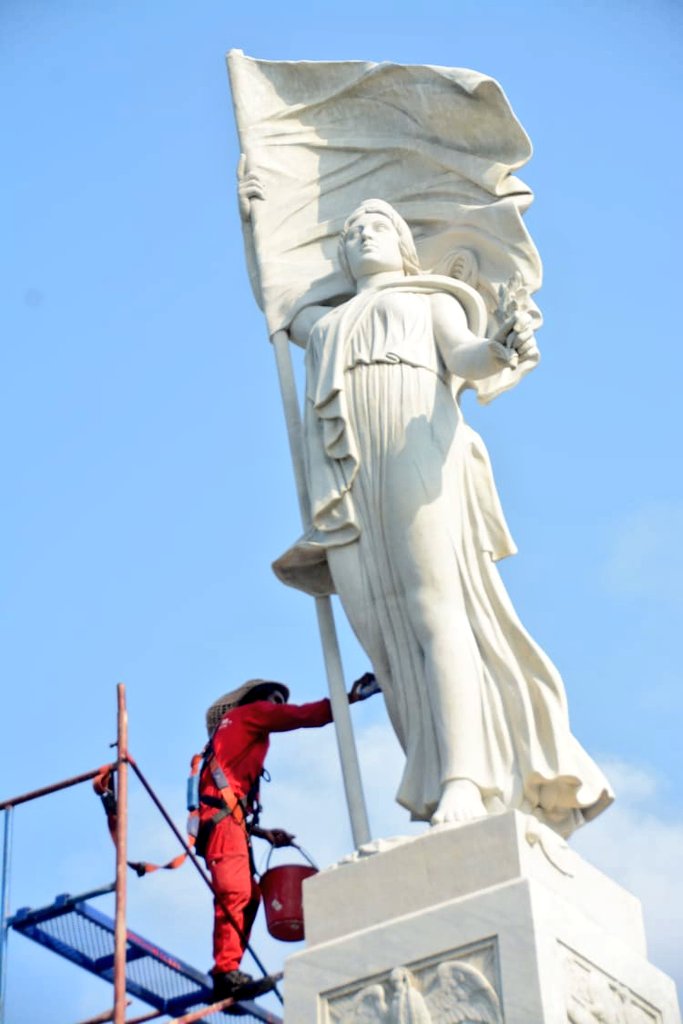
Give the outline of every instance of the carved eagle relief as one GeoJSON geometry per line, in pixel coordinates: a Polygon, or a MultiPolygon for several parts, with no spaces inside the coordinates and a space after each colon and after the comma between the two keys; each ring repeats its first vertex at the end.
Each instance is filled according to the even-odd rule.
{"type": "Polygon", "coordinates": [[[379,983],[367,986],[359,991],[337,1019],[340,1024],[502,1024],[500,1005],[496,992],[481,972],[469,965],[458,961],[446,961],[438,966],[433,978],[421,989],[411,971],[404,967],[395,968],[391,973],[386,987],[379,983]]]}

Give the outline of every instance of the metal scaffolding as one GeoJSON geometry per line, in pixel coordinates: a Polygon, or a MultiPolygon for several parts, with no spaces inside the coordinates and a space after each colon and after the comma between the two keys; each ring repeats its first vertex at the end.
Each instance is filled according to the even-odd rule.
{"type": "MultiPolygon", "coordinates": [[[[117,686],[117,758],[113,763],[0,802],[4,817],[0,900],[0,1024],[4,1024],[9,928],[24,935],[92,973],[114,984],[114,1008],[81,1024],[97,1024],[108,1021],[118,1024],[140,1024],[166,1016],[181,1024],[187,1024],[210,1017],[220,1023],[229,1020],[224,1011],[238,1007],[229,999],[211,1005],[212,989],[210,977],[129,930],[126,923],[128,803],[128,768],[132,769],[203,880],[216,898],[210,878],[128,751],[128,723],[124,684],[117,686]],[[117,772],[115,816],[116,877],[114,883],[78,896],[60,895],[49,906],[36,909],[24,908],[10,916],[9,898],[14,810],[20,805],[96,778],[105,771],[117,772]],[[155,1007],[152,1013],[126,1020],[127,993],[155,1007]],[[113,892],[115,896],[115,915],[112,919],[90,905],[91,899],[113,892]]],[[[249,1001],[239,1002],[239,1013],[246,1020],[282,1024],[281,1019],[249,1001]]],[[[248,949],[263,975],[267,972],[254,950],[248,945],[248,949]]],[[[283,1002],[276,987],[275,994],[283,1002]]]]}

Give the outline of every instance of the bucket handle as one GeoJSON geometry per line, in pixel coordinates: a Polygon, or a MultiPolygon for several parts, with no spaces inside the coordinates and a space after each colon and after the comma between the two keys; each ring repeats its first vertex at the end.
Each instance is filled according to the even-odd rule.
{"type": "Polygon", "coordinates": [[[271,845],[267,856],[265,868],[261,875],[265,874],[269,870],[270,860],[275,849],[282,850],[289,848],[295,848],[308,862],[316,871],[319,870],[317,865],[309,854],[298,844],[292,841],[287,847],[277,847],[271,845]]]}

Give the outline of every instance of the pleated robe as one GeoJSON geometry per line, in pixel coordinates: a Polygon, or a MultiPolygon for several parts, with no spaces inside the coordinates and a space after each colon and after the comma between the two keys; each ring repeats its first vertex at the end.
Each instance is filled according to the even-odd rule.
{"type": "Polygon", "coordinates": [[[419,821],[431,818],[447,780],[466,777],[477,784],[490,814],[513,808],[531,813],[564,835],[601,811],[613,800],[607,779],[571,733],[563,683],[557,669],[520,623],[494,562],[516,551],[504,519],[484,442],[464,421],[456,396],[457,386],[435,341],[429,295],[407,280],[403,286],[361,294],[325,315],[313,329],[308,346],[305,439],[313,528],[273,568],[285,582],[315,594],[337,591],[356,635],[372,661],[391,721],[407,759],[396,799],[419,821]]]}

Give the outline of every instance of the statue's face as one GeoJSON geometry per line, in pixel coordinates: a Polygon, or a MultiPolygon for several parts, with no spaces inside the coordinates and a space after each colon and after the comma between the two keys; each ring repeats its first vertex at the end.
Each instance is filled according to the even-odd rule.
{"type": "Polygon", "coordinates": [[[345,250],[350,269],[354,279],[378,273],[389,271],[403,270],[403,258],[401,253],[398,234],[390,220],[381,214],[367,212],[361,214],[353,221],[346,234],[345,241],[345,250]]]}

